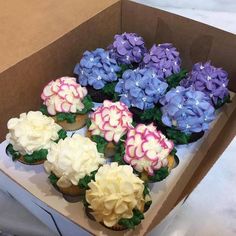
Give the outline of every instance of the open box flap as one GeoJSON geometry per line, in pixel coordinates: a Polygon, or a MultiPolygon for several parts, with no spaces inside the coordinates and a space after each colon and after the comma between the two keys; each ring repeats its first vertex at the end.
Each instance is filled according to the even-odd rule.
{"type": "Polygon", "coordinates": [[[100,1],[92,0],[67,0],[63,1],[51,0],[44,1],[38,0],[30,1],[22,0],[20,1],[0,1],[0,7],[1,11],[0,18],[0,50],[1,54],[0,65],[0,72],[1,72],[39,50],[43,48],[89,19],[118,1],[120,0],[98,0],[100,1]]]}

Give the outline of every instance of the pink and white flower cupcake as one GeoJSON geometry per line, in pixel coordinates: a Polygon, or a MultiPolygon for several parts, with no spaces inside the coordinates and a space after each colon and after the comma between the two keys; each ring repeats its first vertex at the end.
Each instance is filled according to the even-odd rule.
{"type": "Polygon", "coordinates": [[[90,116],[90,122],[88,125],[88,136],[92,138],[97,144],[98,149],[104,153],[106,157],[114,155],[115,146],[120,140],[128,131],[132,126],[133,119],[132,118],[132,113],[129,111],[127,106],[121,102],[113,102],[105,100],[102,105],[95,110],[90,116]]]}
{"type": "Polygon", "coordinates": [[[66,130],[75,130],[80,128],[84,126],[86,122],[88,112],[92,110],[93,104],[91,98],[87,94],[87,89],[76,82],[76,78],[72,77],[62,77],[54,81],[49,82],[44,88],[41,97],[43,101],[43,105],[40,110],[46,115],[51,116],[66,130]]]}
{"type": "Polygon", "coordinates": [[[125,153],[123,157],[123,161],[127,164],[131,165],[136,171],[140,173],[141,178],[146,181],[155,182],[159,181],[163,179],[168,175],[171,168],[173,168],[174,162],[174,156],[170,154],[174,148],[174,144],[173,141],[169,140],[152,124],[146,125],[140,124],[133,128],[130,129],[127,134],[127,138],[125,144],[125,153]]]}

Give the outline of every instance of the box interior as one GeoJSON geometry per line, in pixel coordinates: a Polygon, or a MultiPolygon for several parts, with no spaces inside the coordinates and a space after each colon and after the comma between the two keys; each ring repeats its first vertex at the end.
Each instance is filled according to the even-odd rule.
{"type": "MultiPolygon", "coordinates": [[[[29,110],[37,110],[41,103],[40,94],[44,85],[49,81],[58,77],[68,75],[72,75],[73,67],[80,59],[84,51],[101,47],[105,48],[112,41],[113,37],[116,33],[127,32],[135,32],[143,36],[149,48],[154,43],[172,42],[180,52],[184,68],[191,69],[192,65],[199,61],[211,60],[215,66],[223,67],[229,74],[230,83],[229,86],[230,90],[236,92],[236,68],[232,59],[236,54],[236,49],[235,44],[236,36],[218,29],[206,25],[177,15],[129,1],[125,0],[121,1],[108,1],[103,3],[109,7],[103,10],[96,9],[97,14],[87,15],[87,20],[83,19],[82,23],[78,23],[78,26],[74,26],[68,31],[53,40],[41,49],[5,70],[0,75],[1,113],[0,130],[0,139],[4,141],[6,132],[6,122],[11,118],[29,110]]],[[[236,104],[235,97],[233,102],[225,107],[220,120],[214,128],[209,134],[206,142],[183,174],[181,179],[177,182],[174,189],[159,209],[151,212],[150,216],[138,230],[139,235],[145,234],[161,221],[166,214],[172,209],[178,200],[190,192],[203,177],[218,158],[231,140],[236,130],[229,127],[235,127],[235,118],[236,104]],[[231,131],[227,139],[225,133],[231,131]],[[210,155],[211,159],[205,159],[210,155]],[[224,135],[219,136],[221,131],[224,135]],[[220,141],[223,139],[227,140],[224,142],[220,141]]],[[[79,3],[75,2],[72,3],[79,8],[79,3]]],[[[71,9],[68,5],[64,10],[71,9]]],[[[119,233],[112,232],[113,236],[119,233]]]]}

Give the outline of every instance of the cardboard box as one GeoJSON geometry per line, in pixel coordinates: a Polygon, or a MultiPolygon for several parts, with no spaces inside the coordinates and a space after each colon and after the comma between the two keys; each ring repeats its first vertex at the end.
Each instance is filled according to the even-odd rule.
{"type": "MultiPolygon", "coordinates": [[[[180,52],[184,68],[191,69],[193,63],[210,59],[214,65],[222,67],[229,73],[230,83],[229,87],[231,91],[236,91],[236,67],[233,59],[236,54],[236,36],[218,29],[166,12],[129,1],[109,0],[102,0],[98,1],[92,0],[85,1],[79,0],[61,1],[59,5],[57,0],[37,1],[22,1],[20,6],[12,2],[0,2],[3,16],[0,25],[1,32],[0,47],[2,57],[0,63],[0,98],[1,104],[0,139],[4,140],[6,132],[6,123],[10,117],[18,116],[22,112],[30,110],[37,110],[41,103],[40,96],[43,87],[47,82],[60,76],[71,75],[75,64],[79,61],[84,51],[106,46],[112,41],[114,34],[124,32],[135,32],[144,37],[148,48],[154,43],[172,42],[180,52]]],[[[5,142],[1,146],[0,156],[5,160],[0,162],[1,171],[10,179],[17,183],[23,195],[27,195],[32,202],[38,201],[38,205],[60,216],[64,215],[67,219],[79,225],[93,234],[100,235],[145,235],[166,216],[179,200],[191,192],[211,167],[232,139],[236,131],[236,99],[234,95],[231,103],[224,106],[210,131],[198,142],[185,148],[184,150],[178,149],[181,163],[165,181],[154,185],[152,190],[153,204],[141,225],[133,231],[114,232],[88,219],[84,213],[82,204],[69,203],[63,199],[61,195],[47,183],[47,176],[41,167],[30,168],[17,163],[11,163],[4,154],[5,142]]],[[[15,194],[16,188],[11,188],[11,192],[15,194]]]]}

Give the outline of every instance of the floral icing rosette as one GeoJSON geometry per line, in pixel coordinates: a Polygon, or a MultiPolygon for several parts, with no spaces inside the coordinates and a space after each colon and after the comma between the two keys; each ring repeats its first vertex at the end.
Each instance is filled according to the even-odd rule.
{"type": "Polygon", "coordinates": [[[145,186],[143,181],[134,174],[132,167],[126,165],[120,166],[116,163],[112,163],[101,166],[95,176],[95,179],[88,184],[89,188],[86,192],[85,196],[86,200],[85,207],[86,205],[86,211],[93,215],[96,221],[114,230],[133,229],[136,225],[140,224],[142,219],[144,219],[144,212],[148,209],[151,204],[151,199],[149,193],[149,189],[145,186]]]}
{"type": "Polygon", "coordinates": [[[25,164],[40,164],[44,162],[48,154],[48,151],[53,143],[58,141],[58,140],[66,137],[66,132],[57,124],[56,124],[52,118],[45,116],[39,111],[31,111],[27,113],[22,113],[19,118],[12,118],[8,121],[7,125],[9,132],[6,137],[10,144],[7,147],[7,153],[11,156],[13,160],[18,160],[25,164]]]}
{"type": "Polygon", "coordinates": [[[119,35],[115,35],[114,40],[114,42],[108,47],[111,57],[115,59],[120,64],[124,64],[129,65],[134,64],[132,65],[138,64],[142,61],[144,54],[146,51],[143,38],[134,33],[128,33],[124,33],[119,35]]]}
{"type": "Polygon", "coordinates": [[[159,78],[161,78],[167,81],[170,87],[175,87],[180,84],[179,83],[186,75],[187,71],[185,70],[181,70],[181,60],[179,56],[179,53],[174,46],[170,43],[162,43],[164,44],[153,45],[149,52],[145,53],[141,66],[143,68],[152,68],[155,72],[159,78]]]}
{"type": "Polygon", "coordinates": [[[115,146],[120,140],[127,132],[132,126],[133,119],[132,118],[132,113],[128,109],[128,108],[124,103],[120,102],[113,102],[105,100],[102,105],[95,110],[90,116],[90,121],[88,125],[88,134],[92,139],[92,140],[96,142],[98,146],[98,148],[101,152],[105,152],[105,156],[112,156],[115,150],[115,146]]]}
{"type": "Polygon", "coordinates": [[[118,74],[121,69],[118,65],[115,59],[114,59],[109,56],[109,52],[101,48],[99,48],[93,51],[87,51],[84,53],[80,63],[77,64],[74,69],[74,74],[78,75],[78,81],[82,86],[86,86],[94,102],[101,102],[106,99],[112,99],[114,95],[114,87],[118,79],[118,74]]]}
{"type": "Polygon", "coordinates": [[[160,98],[164,95],[168,87],[167,83],[160,80],[157,75],[152,69],[145,68],[143,69],[129,70],[125,71],[122,77],[116,85],[115,90],[118,94],[120,98],[120,101],[126,104],[134,114],[134,117],[136,121],[138,120],[140,115],[141,115],[143,110],[154,108],[157,103],[158,103],[160,98]]]}
{"type": "Polygon", "coordinates": [[[167,177],[170,171],[175,165],[175,160],[177,160],[177,156],[175,156],[175,152],[174,145],[173,141],[169,140],[163,135],[161,131],[158,131],[156,127],[152,124],[147,125],[139,124],[135,128],[131,128],[128,132],[124,147],[125,148],[124,152],[123,161],[127,164],[131,165],[139,174],[143,180],[151,182],[155,182],[160,181],[167,177]]]}
{"type": "Polygon", "coordinates": [[[69,130],[75,130],[80,128],[84,126],[87,117],[87,113],[92,110],[93,104],[90,98],[87,94],[87,89],[76,82],[76,78],[72,77],[62,77],[54,81],[49,82],[44,88],[41,97],[43,101],[43,105],[40,110],[45,114],[50,116],[55,117],[55,119],[64,129],[69,130]]]}
{"type": "Polygon", "coordinates": [[[97,151],[96,144],[89,139],[78,134],[74,134],[72,137],[68,137],[63,140],[61,140],[57,143],[52,144],[51,148],[48,153],[47,160],[44,164],[45,169],[50,176],[48,177],[53,185],[57,186],[62,193],[73,196],[79,195],[87,188],[87,184],[93,179],[96,171],[105,161],[102,154],[97,151]]]}
{"type": "Polygon", "coordinates": [[[196,91],[201,91],[210,97],[213,105],[217,108],[221,106],[226,102],[230,101],[229,91],[227,87],[229,81],[227,72],[225,71],[221,68],[217,68],[213,66],[212,66],[210,62],[203,63],[199,62],[194,65],[192,70],[189,74],[187,79],[181,81],[181,85],[185,87],[193,87],[196,91]]]}
{"type": "Polygon", "coordinates": [[[215,110],[210,101],[209,97],[201,91],[196,91],[191,88],[186,88],[179,86],[176,89],[172,88],[159,102],[164,106],[161,109],[162,115],[161,120],[163,124],[167,127],[166,132],[167,132],[167,136],[173,140],[177,143],[186,143],[197,140],[190,140],[195,137],[190,135],[199,134],[198,139],[203,135],[204,131],[208,130],[210,124],[215,118],[215,110]]]}

